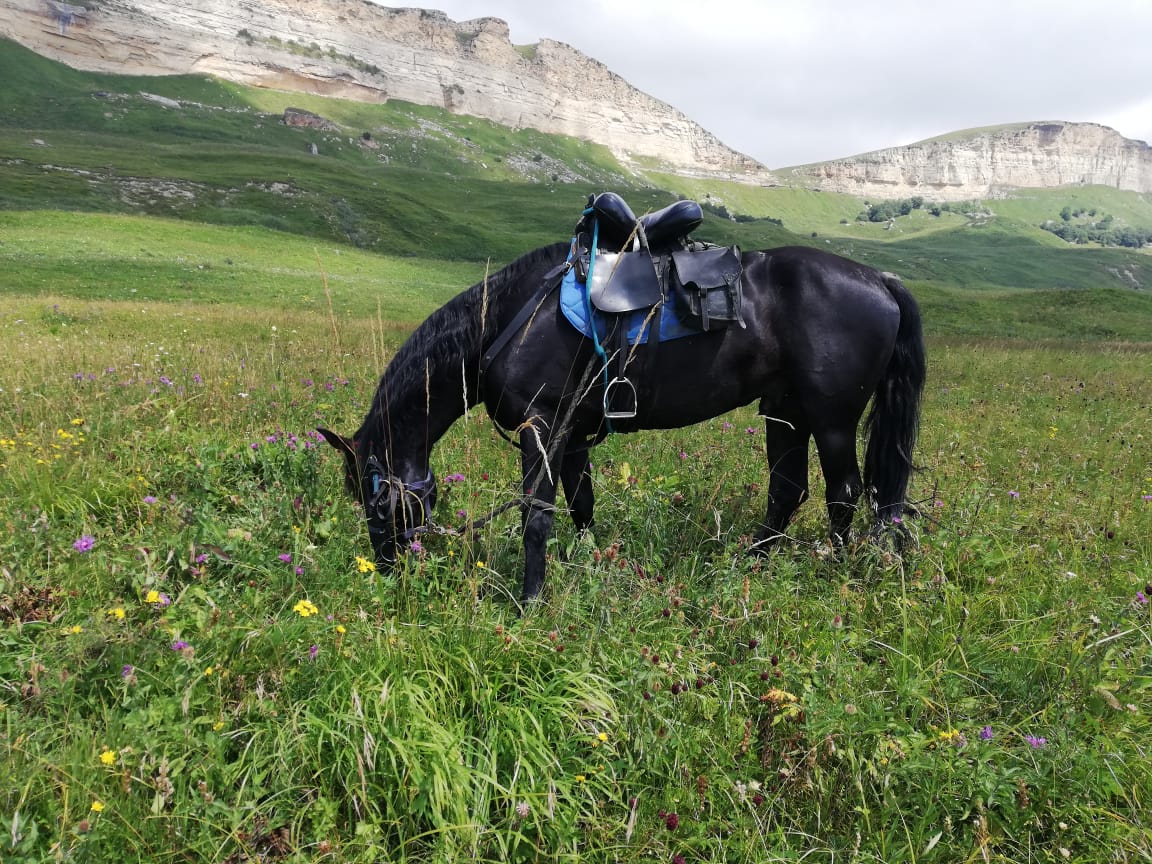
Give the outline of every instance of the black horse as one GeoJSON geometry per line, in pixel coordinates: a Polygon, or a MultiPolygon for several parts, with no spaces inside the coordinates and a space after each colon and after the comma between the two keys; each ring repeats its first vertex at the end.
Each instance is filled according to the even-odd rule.
{"type": "MultiPolygon", "coordinates": [[[[919,306],[896,277],[832,254],[803,246],[742,253],[745,328],[732,326],[636,349],[628,368],[638,390],[636,418],[614,421],[613,432],[676,428],[700,422],[756,400],[765,419],[770,476],[767,511],[757,538],[757,550],[776,542],[808,492],[808,445],[814,438],[826,484],[826,498],[833,540],[845,540],[861,493],[867,493],[877,529],[899,525],[911,469],[926,368],[919,306]],[[857,459],[855,432],[870,399],[863,477],[857,459]]],[[[429,451],[466,409],[483,401],[495,423],[519,436],[523,471],[524,599],[536,598],[544,584],[546,543],[552,528],[558,482],[562,483],[572,519],[579,530],[592,525],[593,502],[588,449],[606,435],[600,362],[591,342],[566,321],[555,299],[538,301],[543,276],[567,259],[569,244],[557,244],[534,250],[454,298],[419,326],[387,366],[361,428],[349,439],[321,428],[324,438],[345,455],[348,487],[365,505],[369,534],[378,562],[387,566],[430,521],[436,492],[429,451]],[[530,302],[535,308],[481,374],[481,358],[530,302]]]]}

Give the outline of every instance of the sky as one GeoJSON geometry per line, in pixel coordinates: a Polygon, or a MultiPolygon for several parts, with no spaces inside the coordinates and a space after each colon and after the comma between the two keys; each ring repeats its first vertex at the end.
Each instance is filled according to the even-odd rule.
{"type": "Polygon", "coordinates": [[[514,44],[529,44],[544,38],[565,42],[601,62],[641,90],[677,108],[733,148],[775,168],[854,155],[965,129],[1008,123],[1053,120],[1101,123],[1129,137],[1152,143],[1152,2],[1148,0],[765,0],[467,0],[428,0],[403,4],[438,9],[457,21],[490,16],[507,20],[514,44]]]}

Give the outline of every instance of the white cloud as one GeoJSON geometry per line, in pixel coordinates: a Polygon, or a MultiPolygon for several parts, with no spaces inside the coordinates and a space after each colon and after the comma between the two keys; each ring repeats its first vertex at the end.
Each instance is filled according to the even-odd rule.
{"type": "Polygon", "coordinates": [[[1140,0],[967,0],[963,3],[905,0],[592,0],[576,4],[520,0],[432,0],[434,5],[456,20],[492,16],[508,20],[513,41],[520,44],[551,38],[568,43],[604,63],[640,89],[675,106],[733,147],[775,167],[846,156],[972,127],[1038,120],[1090,121],[1109,125],[1128,137],[1152,140],[1152,3],[1140,0]]]}

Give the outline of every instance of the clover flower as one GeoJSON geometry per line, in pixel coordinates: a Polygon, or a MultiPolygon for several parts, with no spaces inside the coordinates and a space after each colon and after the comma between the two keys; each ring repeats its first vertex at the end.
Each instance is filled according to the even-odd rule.
{"type": "Polygon", "coordinates": [[[1045,747],[1048,743],[1046,737],[1031,735],[1026,735],[1024,740],[1034,749],[1039,749],[1045,747]]]}
{"type": "Polygon", "coordinates": [[[994,736],[994,734],[991,725],[985,725],[979,733],[979,737],[983,740],[991,740],[994,736]]]}

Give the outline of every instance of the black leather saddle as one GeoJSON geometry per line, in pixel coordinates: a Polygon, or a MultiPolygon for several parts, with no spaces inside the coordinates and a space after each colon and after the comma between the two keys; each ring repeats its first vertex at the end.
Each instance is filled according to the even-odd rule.
{"type": "Polygon", "coordinates": [[[616,193],[606,192],[592,197],[576,232],[588,237],[588,268],[591,272],[589,292],[592,305],[601,311],[614,314],[649,308],[661,301],[663,294],[662,284],[667,254],[682,247],[686,236],[703,222],[703,212],[697,201],[681,200],[657,211],[638,218],[626,202],[616,193]]]}

